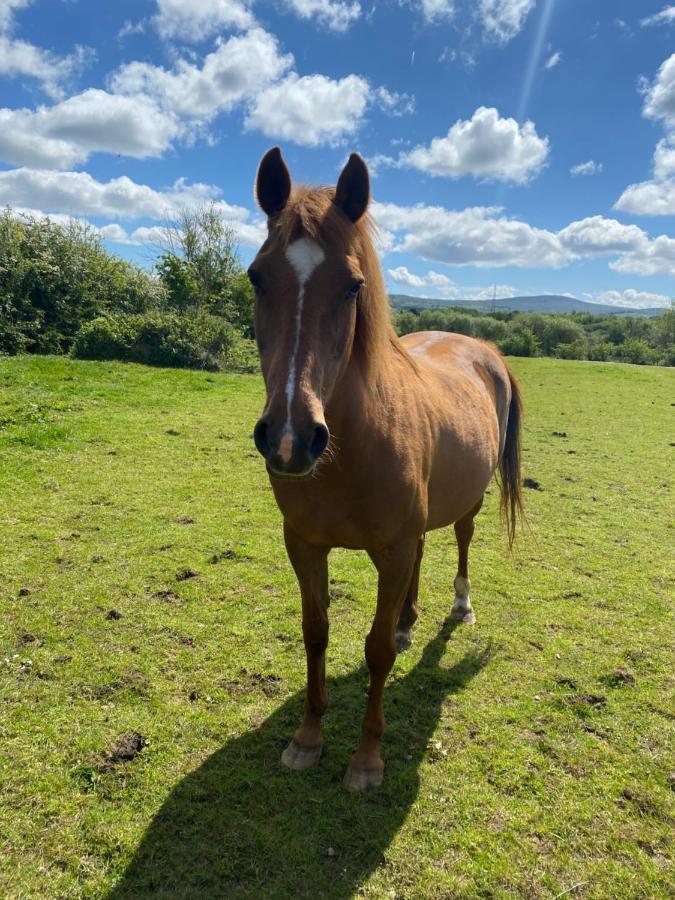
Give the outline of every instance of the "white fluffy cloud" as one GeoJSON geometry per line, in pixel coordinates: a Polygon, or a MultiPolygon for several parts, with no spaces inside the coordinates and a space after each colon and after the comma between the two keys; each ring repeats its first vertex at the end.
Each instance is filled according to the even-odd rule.
{"type": "Polygon", "coordinates": [[[667,24],[675,22],[675,6],[671,5],[666,7],[658,13],[640,20],[640,24],[644,27],[647,26],[667,24]]]}
{"type": "Polygon", "coordinates": [[[644,292],[633,289],[627,289],[622,291],[609,290],[594,294],[585,294],[586,299],[592,302],[622,307],[641,308],[653,308],[662,307],[669,308],[671,304],[671,298],[665,295],[651,292],[644,292]]]}
{"type": "Polygon", "coordinates": [[[612,256],[609,266],[616,271],[646,275],[675,273],[675,240],[664,235],[651,239],[639,226],[622,224],[615,220],[597,216],[571,223],[558,232],[537,228],[527,223],[506,217],[499,208],[469,208],[459,211],[421,205],[406,207],[391,204],[373,203],[373,213],[378,223],[391,234],[389,250],[414,254],[426,260],[441,262],[449,265],[487,267],[509,266],[528,268],[554,268],[564,266],[577,259],[612,256]]]}
{"type": "Polygon", "coordinates": [[[553,68],[558,65],[561,60],[563,55],[561,51],[556,51],[548,58],[544,64],[544,68],[548,70],[553,68]]]}
{"type": "Polygon", "coordinates": [[[300,76],[292,72],[284,80],[261,91],[253,101],[245,121],[245,127],[249,130],[257,130],[274,139],[292,140],[296,143],[311,146],[327,143],[336,144],[356,131],[360,124],[368,104],[371,92],[368,82],[359,76],[351,75],[339,80],[334,80],[322,75],[300,76]]]}
{"type": "Polygon", "coordinates": [[[158,12],[152,20],[162,38],[191,42],[200,42],[227,28],[245,29],[253,26],[255,20],[247,3],[240,0],[157,0],[158,12]]]}
{"type": "Polygon", "coordinates": [[[459,290],[455,282],[445,275],[432,270],[429,270],[425,276],[419,276],[410,272],[406,266],[400,266],[393,269],[388,269],[387,273],[391,280],[398,284],[404,285],[415,289],[430,288],[436,293],[444,297],[454,297],[459,296],[459,290]]]}
{"type": "Polygon", "coordinates": [[[30,5],[33,0],[0,0],[0,31],[4,32],[10,30],[14,24],[14,15],[15,11],[25,8],[30,5]]]}
{"type": "Polygon", "coordinates": [[[361,14],[361,5],[355,0],[351,3],[344,0],[287,0],[289,8],[301,18],[309,20],[313,19],[335,31],[345,31],[361,14]]]}
{"type": "Polygon", "coordinates": [[[593,160],[589,160],[583,163],[580,163],[571,167],[570,172],[571,176],[586,176],[601,173],[603,169],[603,164],[596,162],[593,160]]]}
{"type": "Polygon", "coordinates": [[[0,75],[10,77],[24,76],[35,79],[41,83],[45,93],[53,97],[60,97],[63,90],[62,83],[81,70],[89,55],[87,51],[79,47],[67,56],[59,56],[25,41],[11,38],[0,34],[0,75]]]}
{"type": "Polygon", "coordinates": [[[386,270],[391,282],[418,291],[424,291],[419,296],[430,294],[436,297],[451,300],[470,300],[499,299],[517,296],[518,292],[511,285],[493,285],[484,288],[468,287],[461,287],[446,275],[430,270],[423,277],[410,272],[406,266],[400,266],[396,268],[386,270]]]}
{"type": "Polygon", "coordinates": [[[563,247],[573,254],[581,256],[636,250],[641,246],[646,234],[636,225],[625,225],[614,219],[608,219],[598,215],[574,222],[558,232],[557,236],[563,247]]]}
{"type": "Polygon", "coordinates": [[[162,108],[185,118],[207,120],[219,112],[229,110],[238,103],[251,98],[258,92],[279,78],[293,64],[293,56],[281,54],[276,37],[256,27],[243,35],[219,42],[215,50],[205,57],[201,66],[179,59],[172,71],[148,63],[134,62],[121,67],[110,79],[111,89],[119,94],[150,97],[162,108]]]}
{"type": "Polygon", "coordinates": [[[441,21],[451,19],[455,13],[455,5],[453,0],[419,0],[419,7],[422,13],[424,20],[428,23],[437,23],[441,21]]]}
{"type": "Polygon", "coordinates": [[[643,87],[645,99],[642,113],[649,118],[662,120],[668,126],[675,127],[675,52],[662,63],[652,83],[646,83],[643,87]]]}
{"type": "Polygon", "coordinates": [[[662,235],[650,240],[645,235],[644,239],[635,250],[622,254],[618,258],[609,263],[610,268],[618,272],[645,275],[665,274],[675,276],[675,239],[662,235]]]}
{"type": "Polygon", "coordinates": [[[374,203],[373,212],[378,224],[396,234],[396,242],[393,249],[418,255],[422,258],[454,265],[544,267],[557,267],[568,263],[571,253],[561,245],[556,234],[501,215],[501,209],[478,207],[455,211],[439,207],[424,206],[404,207],[393,204],[374,203]]]}
{"type": "Polygon", "coordinates": [[[0,159],[11,163],[64,168],[86,160],[91,153],[99,151],[122,154],[140,158],[159,156],[180,133],[181,127],[175,117],[160,110],[149,98],[138,96],[133,98],[116,95],[97,89],[90,89],[49,107],[40,106],[34,111],[26,109],[0,109],[0,159]]]}
{"type": "Polygon", "coordinates": [[[245,111],[245,127],[270,136],[310,146],[337,144],[360,128],[367,106],[376,106],[392,116],[412,112],[415,98],[373,86],[356,74],[337,80],[319,74],[301,77],[291,70],[294,57],[281,51],[276,37],[257,27],[244,34],[217,41],[215,49],[197,63],[178,57],[170,69],[139,61],[123,65],[108,78],[108,90],[89,89],[53,105],[29,109],[0,109],[0,160],[12,164],[66,169],[86,161],[93,152],[105,152],[140,158],[159,157],[178,140],[188,142],[207,135],[207,127],[217,115],[241,106],[245,111]]]}
{"type": "MultiPolygon", "coordinates": [[[[170,218],[183,206],[204,203],[218,198],[219,192],[216,187],[199,183],[191,184],[180,178],[168,190],[158,191],[146,185],[139,184],[124,176],[105,182],[98,181],[86,172],[65,172],[20,168],[0,172],[0,205],[8,204],[42,210],[50,214],[67,211],[73,215],[111,217],[126,219],[146,218],[160,220],[170,218]]],[[[228,218],[246,219],[249,213],[245,208],[232,206],[219,201],[218,206],[228,218]]]]}
{"type": "MultiPolygon", "coordinates": [[[[657,143],[653,159],[653,167],[654,179],[630,185],[625,189],[614,205],[615,209],[639,215],[675,215],[675,152],[675,131],[657,143]]],[[[675,53],[662,63],[653,82],[643,84],[642,89],[644,97],[643,115],[648,118],[660,119],[668,129],[675,129],[675,53]]]]}
{"type": "Polygon", "coordinates": [[[501,43],[506,43],[518,34],[522,28],[528,15],[535,5],[536,0],[480,0],[478,15],[487,35],[493,37],[501,43]]]}
{"type": "Polygon", "coordinates": [[[614,205],[615,209],[633,214],[654,216],[663,215],[675,215],[675,178],[660,180],[652,180],[630,185],[625,190],[614,205]]]}
{"type": "Polygon", "coordinates": [[[539,138],[533,123],[529,121],[521,126],[512,118],[501,118],[496,108],[479,107],[470,120],[458,120],[449,130],[447,136],[434,138],[428,146],[418,146],[410,152],[401,156],[400,162],[435,176],[458,177],[471,174],[475,177],[523,183],[538,172],[545,163],[549,150],[548,138],[539,138]]]}
{"type": "MultiPolygon", "coordinates": [[[[15,169],[0,173],[0,206],[10,203],[16,212],[38,217],[47,215],[56,222],[67,222],[72,216],[110,218],[128,221],[143,219],[159,222],[171,221],[183,207],[212,203],[235,232],[240,242],[255,247],[259,247],[266,237],[266,226],[263,220],[243,207],[228,204],[220,198],[220,191],[216,186],[199,183],[189,183],[184,179],[179,179],[165,190],[157,190],[146,185],[137,183],[125,176],[101,183],[85,172],[59,172],[51,170],[15,169]]],[[[163,225],[141,226],[130,233],[116,221],[102,226],[92,226],[104,239],[126,244],[162,244],[163,225]]]]}
{"type": "Polygon", "coordinates": [[[395,283],[404,285],[415,288],[421,288],[425,286],[426,282],[424,278],[413,274],[404,266],[400,266],[396,268],[387,270],[388,275],[395,283]]]}
{"type": "Polygon", "coordinates": [[[655,151],[653,160],[655,177],[658,179],[664,179],[675,174],[675,133],[667,138],[660,140],[657,144],[655,151]]]}
{"type": "Polygon", "coordinates": [[[15,26],[14,13],[30,5],[33,0],[0,0],[0,76],[13,77],[21,76],[34,79],[40,82],[45,93],[52,97],[62,97],[62,83],[82,69],[90,54],[83,48],[77,46],[70,55],[60,56],[23,40],[13,37],[12,33],[15,26]]]}

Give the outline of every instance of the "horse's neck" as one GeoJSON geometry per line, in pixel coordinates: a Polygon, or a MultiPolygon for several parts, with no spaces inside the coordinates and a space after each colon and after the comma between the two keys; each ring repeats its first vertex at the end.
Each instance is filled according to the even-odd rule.
{"type": "Polygon", "coordinates": [[[337,434],[357,434],[361,428],[372,428],[375,418],[379,419],[383,413],[382,408],[395,393],[396,384],[400,375],[398,357],[392,346],[386,354],[381,354],[376,371],[367,378],[361,363],[353,354],[335,386],[331,399],[326,408],[326,416],[329,429],[337,434]]]}

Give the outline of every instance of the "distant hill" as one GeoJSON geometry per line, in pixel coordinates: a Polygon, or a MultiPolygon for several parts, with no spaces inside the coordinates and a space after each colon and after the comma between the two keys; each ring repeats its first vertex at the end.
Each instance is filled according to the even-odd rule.
{"type": "Polygon", "coordinates": [[[561,295],[550,295],[528,296],[474,301],[464,300],[448,300],[416,297],[400,294],[390,294],[390,300],[393,307],[400,310],[442,309],[452,307],[464,307],[489,313],[492,309],[525,312],[556,313],[585,312],[595,315],[610,314],[622,316],[634,316],[638,315],[653,317],[660,315],[664,312],[664,308],[633,308],[593,303],[561,295]]]}

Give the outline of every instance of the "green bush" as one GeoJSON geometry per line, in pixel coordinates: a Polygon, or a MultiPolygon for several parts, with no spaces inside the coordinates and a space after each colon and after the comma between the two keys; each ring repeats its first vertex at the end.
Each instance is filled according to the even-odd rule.
{"type": "Polygon", "coordinates": [[[169,313],[152,312],[144,315],[124,315],[100,317],[82,326],[75,337],[71,353],[74,357],[85,359],[115,359],[160,366],[193,368],[215,370],[227,368],[234,354],[236,364],[249,364],[248,348],[241,345],[244,339],[239,336],[233,326],[218,317],[203,313],[180,315],[169,313]]]}
{"type": "Polygon", "coordinates": [[[74,335],[83,323],[108,312],[125,313],[141,313],[161,303],[165,291],[156,277],[105,251],[97,234],[88,225],[74,221],[63,227],[46,219],[20,218],[7,209],[0,213],[0,352],[64,353],[70,349],[74,335]]]}
{"type": "Polygon", "coordinates": [[[537,336],[532,329],[516,321],[514,325],[510,328],[509,333],[505,339],[499,342],[499,346],[503,353],[510,355],[526,357],[535,357],[540,355],[541,344],[537,336]]]}

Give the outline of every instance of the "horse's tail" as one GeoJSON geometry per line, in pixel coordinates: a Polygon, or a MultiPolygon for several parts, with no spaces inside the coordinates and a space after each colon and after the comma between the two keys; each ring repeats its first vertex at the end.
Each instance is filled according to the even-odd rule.
{"type": "Polygon", "coordinates": [[[522,396],[518,383],[507,366],[511,389],[511,399],[509,407],[504,448],[499,462],[500,508],[506,524],[510,548],[513,544],[518,516],[525,519],[525,514],[521,483],[521,435],[523,412],[522,396]]]}

